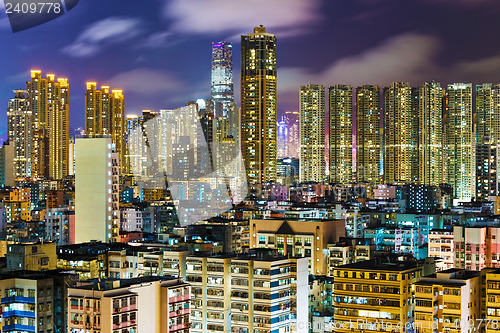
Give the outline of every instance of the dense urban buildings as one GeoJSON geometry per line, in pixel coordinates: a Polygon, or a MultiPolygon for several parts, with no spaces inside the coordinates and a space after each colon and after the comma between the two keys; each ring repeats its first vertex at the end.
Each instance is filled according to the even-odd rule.
{"type": "MultiPolygon", "coordinates": [[[[30,80],[5,101],[8,132],[0,151],[0,291],[2,332],[138,333],[145,332],[317,333],[382,331],[412,333],[496,332],[500,311],[500,206],[498,164],[500,83],[450,83],[445,90],[439,82],[388,82],[378,78],[364,85],[337,77],[311,75],[286,83],[299,101],[297,105],[277,105],[277,38],[262,25],[241,38],[241,109],[234,98],[232,42],[215,42],[207,50],[206,91],[167,102],[180,104],[154,110],[133,106],[125,110],[124,95],[133,98],[139,91],[147,100],[162,89],[155,80],[162,74],[136,70],[152,80],[138,90],[124,79],[125,92],[88,81],[78,94],[83,98],[80,106],[70,98],[68,80],[33,69],[30,80]],[[68,131],[69,102],[86,127],[68,131]]],[[[121,86],[122,74],[109,81],[121,86]]]]}
{"type": "Polygon", "coordinates": [[[277,97],[276,36],[267,32],[265,26],[255,27],[253,33],[241,36],[241,147],[248,180],[252,184],[276,181],[276,174],[277,154],[276,150],[277,140],[277,97]]]}

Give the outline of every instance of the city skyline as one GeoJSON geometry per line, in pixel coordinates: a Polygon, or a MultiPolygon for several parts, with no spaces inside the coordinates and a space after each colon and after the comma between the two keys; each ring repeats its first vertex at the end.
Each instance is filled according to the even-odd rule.
{"type": "MultiPolygon", "coordinates": [[[[147,8],[133,8],[134,2],[121,2],[117,7],[114,0],[102,4],[95,1],[81,3],[68,14],[41,26],[16,34],[10,33],[5,16],[1,20],[2,41],[11,46],[3,57],[7,62],[1,73],[6,79],[0,86],[0,102],[7,104],[12,89],[22,89],[26,75],[35,67],[71,78],[70,113],[70,128],[84,127],[84,116],[77,112],[84,106],[84,98],[76,93],[88,81],[106,82],[124,91],[129,97],[125,113],[138,115],[144,109],[156,110],[183,106],[183,101],[209,97],[210,79],[210,44],[222,40],[233,42],[235,83],[239,78],[239,35],[261,23],[280,38],[279,50],[283,50],[278,66],[280,73],[278,81],[278,114],[283,115],[285,111],[298,111],[298,95],[295,88],[301,84],[348,84],[354,86],[365,84],[389,85],[391,81],[409,81],[415,86],[434,80],[444,85],[455,82],[494,82],[493,71],[487,67],[498,68],[498,49],[485,38],[471,38],[476,35],[489,36],[498,23],[492,16],[500,10],[499,4],[489,0],[476,2],[461,1],[454,5],[447,1],[427,0],[405,5],[376,3],[364,5],[362,1],[343,3],[339,1],[311,1],[306,4],[295,1],[288,6],[290,18],[258,15],[253,9],[239,15],[244,17],[237,23],[201,22],[188,28],[185,23],[200,14],[189,12],[192,7],[173,0],[152,4],[158,11],[147,8]],[[126,38],[112,31],[89,37],[90,31],[100,31],[105,26],[130,31],[126,38]],[[435,14],[427,18],[425,27],[407,13],[424,13],[430,9],[435,14]],[[42,45],[37,41],[46,34],[60,35],[52,46],[42,45]],[[385,20],[392,25],[382,24],[369,35],[362,35],[362,29],[385,20]],[[354,28],[341,35],[333,34],[339,24],[350,24],[354,28]],[[462,49],[457,35],[467,38],[473,47],[462,49]],[[465,19],[469,13],[481,15],[483,24],[465,19]],[[406,67],[391,60],[407,58],[406,67]],[[307,50],[315,50],[315,61],[311,61],[307,50]],[[451,11],[455,14],[443,20],[436,19],[451,11]],[[89,66],[96,71],[81,71],[80,66],[89,66]],[[344,46],[330,52],[330,44],[344,46]],[[98,4],[101,11],[92,10],[98,4]],[[122,47],[130,52],[118,52],[122,47]],[[146,26],[145,21],[153,22],[146,26]]],[[[217,5],[208,0],[203,7],[207,16],[217,12],[217,5]]],[[[234,16],[236,8],[223,8],[223,13],[234,16]]],[[[0,133],[5,132],[7,125],[0,116],[0,133]]],[[[239,87],[235,85],[235,100],[239,103],[239,87]]],[[[279,0],[271,8],[279,8],[279,0]]]]}

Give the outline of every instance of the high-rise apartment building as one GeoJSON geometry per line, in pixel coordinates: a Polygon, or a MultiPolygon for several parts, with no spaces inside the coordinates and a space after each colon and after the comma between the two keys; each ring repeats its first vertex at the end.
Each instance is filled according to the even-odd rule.
{"type": "Polygon", "coordinates": [[[32,130],[31,123],[32,113],[30,109],[25,90],[14,90],[15,96],[9,100],[7,113],[8,125],[8,139],[14,150],[14,177],[31,177],[31,150],[32,130]]]}
{"type": "Polygon", "coordinates": [[[490,83],[485,83],[480,85],[476,85],[476,119],[475,123],[476,129],[476,143],[482,143],[484,137],[490,138],[491,142],[496,145],[500,144],[500,84],[494,85],[490,83]]]}
{"type": "Polygon", "coordinates": [[[93,138],[76,138],[75,213],[75,243],[82,243],[94,240],[105,242],[117,240],[119,231],[119,160],[112,139],[108,137],[93,138]]]}
{"type": "Polygon", "coordinates": [[[418,137],[419,156],[418,160],[419,166],[419,175],[418,179],[420,183],[427,185],[438,185],[443,183],[443,105],[444,92],[438,83],[433,82],[431,83],[423,83],[418,89],[418,114],[419,126],[418,137]]]}
{"type": "Polygon", "coordinates": [[[473,159],[473,148],[474,144],[473,131],[473,115],[472,92],[472,84],[468,83],[457,83],[453,84],[449,84],[447,90],[447,141],[448,147],[447,151],[448,155],[448,182],[453,188],[455,199],[466,200],[470,200],[473,195],[474,182],[473,159]]]}
{"type": "Polygon", "coordinates": [[[300,88],[300,182],[321,182],[325,181],[326,175],[325,145],[325,88],[321,85],[309,84],[300,88]]]}
{"type": "Polygon", "coordinates": [[[255,28],[253,33],[241,36],[241,145],[248,181],[253,184],[276,181],[277,163],[277,91],[276,44],[276,36],[266,32],[265,27],[261,26],[255,28]]]}
{"type": "Polygon", "coordinates": [[[220,118],[218,117],[228,118],[234,101],[233,75],[232,48],[232,44],[229,42],[222,41],[218,43],[212,43],[212,59],[211,82],[211,99],[215,102],[220,102],[222,105],[222,114],[215,114],[215,117],[220,118]]]}
{"type": "Polygon", "coordinates": [[[375,184],[380,184],[381,150],[380,116],[380,90],[378,86],[368,85],[364,85],[356,89],[356,107],[357,113],[356,146],[357,150],[356,161],[356,177],[358,182],[369,182],[375,184]]]}
{"type": "Polygon", "coordinates": [[[129,167],[126,163],[125,130],[124,97],[122,90],[110,90],[110,86],[102,86],[101,90],[97,90],[97,84],[94,82],[87,82],[87,88],[85,96],[85,135],[91,137],[95,137],[103,135],[111,135],[114,144],[115,144],[117,153],[119,154],[120,168],[121,173],[129,171],[129,167]]]}
{"type": "Polygon", "coordinates": [[[475,147],[475,182],[476,186],[474,196],[479,201],[487,201],[489,196],[498,196],[498,146],[492,143],[486,135],[482,137],[483,142],[478,142],[475,147]]]}
{"type": "Polygon", "coordinates": [[[31,70],[31,81],[26,82],[27,98],[32,115],[31,126],[32,126],[31,155],[31,176],[35,178],[43,177],[56,179],[60,179],[67,175],[69,171],[69,86],[67,78],[59,78],[56,80],[54,74],[47,74],[47,78],[42,78],[40,70],[31,70]]]}
{"type": "Polygon", "coordinates": [[[417,175],[415,175],[414,166],[416,164],[418,132],[414,122],[416,118],[412,90],[409,83],[401,82],[394,82],[391,86],[384,89],[384,180],[386,183],[405,182],[412,182],[416,180],[417,175]]]}
{"type": "Polygon", "coordinates": [[[329,88],[329,117],[330,121],[329,132],[329,155],[330,181],[336,183],[348,183],[353,182],[353,156],[352,152],[353,148],[353,112],[352,87],[347,85],[337,85],[329,88]]]}

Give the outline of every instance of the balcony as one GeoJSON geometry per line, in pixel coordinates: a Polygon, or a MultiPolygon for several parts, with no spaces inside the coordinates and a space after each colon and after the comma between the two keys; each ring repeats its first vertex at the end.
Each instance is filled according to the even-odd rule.
{"type": "Polygon", "coordinates": [[[185,294],[183,295],[171,297],[168,299],[168,303],[173,303],[177,302],[186,301],[190,299],[190,295],[189,294],[185,294]]]}
{"type": "Polygon", "coordinates": [[[13,331],[23,331],[36,333],[36,329],[35,326],[24,325],[16,324],[13,324],[9,325],[5,325],[2,327],[2,331],[4,332],[13,331]]]}
{"type": "Polygon", "coordinates": [[[134,320],[130,321],[122,322],[118,324],[113,324],[113,329],[118,329],[127,328],[131,327],[136,326],[136,320],[134,320]]]}
{"type": "Polygon", "coordinates": [[[28,311],[12,310],[10,311],[6,311],[2,313],[2,317],[5,318],[16,317],[33,318],[34,320],[35,316],[35,312],[28,311]]]}
{"type": "Polygon", "coordinates": [[[122,307],[117,307],[113,308],[113,312],[114,314],[119,313],[125,312],[134,311],[137,309],[137,305],[135,304],[131,304],[133,305],[122,307]]]}
{"type": "Polygon", "coordinates": [[[174,311],[169,312],[169,318],[190,314],[190,309],[188,308],[183,308],[185,309],[181,309],[174,311]]]}

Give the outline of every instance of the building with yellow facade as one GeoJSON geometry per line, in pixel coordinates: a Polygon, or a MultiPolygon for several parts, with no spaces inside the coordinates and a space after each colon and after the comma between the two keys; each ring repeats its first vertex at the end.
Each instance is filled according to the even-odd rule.
{"type": "Polygon", "coordinates": [[[375,259],[339,266],[334,269],[334,323],[333,332],[363,332],[372,330],[376,322],[384,321],[383,328],[378,330],[389,332],[406,332],[404,323],[413,323],[413,296],[412,284],[418,281],[424,273],[426,267],[424,263],[413,261],[405,261],[389,262],[384,258],[384,262],[375,259]]]}

